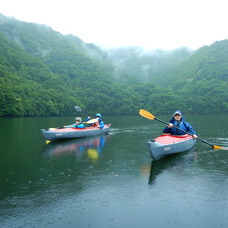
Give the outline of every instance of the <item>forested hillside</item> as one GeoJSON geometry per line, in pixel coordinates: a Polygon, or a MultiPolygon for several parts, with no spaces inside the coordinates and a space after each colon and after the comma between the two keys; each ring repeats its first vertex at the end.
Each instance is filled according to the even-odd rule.
{"type": "Polygon", "coordinates": [[[201,48],[185,62],[180,65],[173,71],[168,75],[164,76],[163,86],[172,86],[173,91],[178,91],[179,96],[183,97],[182,102],[186,102],[189,106],[187,110],[190,112],[209,113],[227,113],[228,109],[228,40],[225,40],[217,42],[210,46],[205,46],[201,48]]]}
{"type": "Polygon", "coordinates": [[[151,110],[155,113],[169,113],[178,108],[185,112],[198,113],[228,113],[228,40],[217,42],[210,46],[205,46],[194,52],[184,48],[168,52],[161,51],[143,52],[137,48],[105,51],[94,45],[85,43],[80,38],[70,35],[65,36],[44,25],[23,22],[0,15],[0,116],[23,116],[58,115],[70,115],[75,114],[74,106],[78,105],[90,113],[101,112],[105,114],[121,114],[136,115],[140,108],[151,110]]]}
{"type": "Polygon", "coordinates": [[[62,115],[75,114],[74,105],[79,105],[89,111],[107,113],[130,113],[136,110],[132,102],[137,103],[138,94],[131,88],[114,80],[112,76],[113,69],[111,64],[105,62],[105,53],[100,50],[93,45],[84,43],[79,39],[70,35],[64,36],[48,27],[41,25],[26,23],[2,16],[1,19],[0,40],[1,38],[0,52],[1,64],[0,62],[1,92],[1,107],[0,116],[7,116],[62,115]]]}

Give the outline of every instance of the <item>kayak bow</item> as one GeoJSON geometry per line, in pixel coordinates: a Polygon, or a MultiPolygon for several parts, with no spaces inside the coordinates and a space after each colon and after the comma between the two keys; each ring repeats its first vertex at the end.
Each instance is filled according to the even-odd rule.
{"type": "Polygon", "coordinates": [[[151,156],[153,160],[158,160],[168,155],[179,153],[186,151],[190,149],[195,145],[196,141],[196,139],[191,136],[187,134],[179,136],[176,136],[168,134],[164,134],[160,136],[152,140],[151,140],[147,143],[149,147],[149,151],[151,156]]]}

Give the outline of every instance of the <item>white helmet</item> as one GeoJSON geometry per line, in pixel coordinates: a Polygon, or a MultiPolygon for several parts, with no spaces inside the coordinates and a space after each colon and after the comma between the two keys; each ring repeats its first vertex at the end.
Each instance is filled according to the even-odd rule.
{"type": "Polygon", "coordinates": [[[75,120],[76,121],[82,122],[82,119],[80,117],[76,117],[75,120]]]}

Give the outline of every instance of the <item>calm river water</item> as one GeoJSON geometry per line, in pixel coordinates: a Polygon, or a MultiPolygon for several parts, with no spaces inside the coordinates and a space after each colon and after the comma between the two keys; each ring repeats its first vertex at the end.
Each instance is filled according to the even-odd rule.
{"type": "MultiPolygon", "coordinates": [[[[154,162],[150,158],[146,142],[160,134],[165,125],[155,120],[149,120],[139,116],[110,117],[106,116],[103,121],[113,124],[109,135],[92,138],[71,140],[57,143],[46,144],[38,129],[61,126],[72,123],[73,117],[12,118],[0,118],[0,184],[0,227],[60,227],[128,228],[215,228],[228,227],[228,150],[215,150],[205,143],[198,141],[195,147],[190,151],[154,162]]],[[[190,115],[185,118],[192,124],[202,138],[213,144],[228,147],[228,115],[220,116],[196,116],[190,115]]],[[[159,118],[169,122],[170,116],[158,116],[159,118]]]]}

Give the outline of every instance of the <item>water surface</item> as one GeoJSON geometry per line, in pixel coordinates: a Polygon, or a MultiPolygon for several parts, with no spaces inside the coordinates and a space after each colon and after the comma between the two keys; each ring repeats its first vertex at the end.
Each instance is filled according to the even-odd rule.
{"type": "MultiPolygon", "coordinates": [[[[178,228],[189,227],[228,227],[228,221],[228,151],[222,150],[214,150],[208,145],[199,141],[192,150],[178,155],[168,157],[159,161],[151,161],[146,142],[150,139],[159,135],[164,127],[161,123],[146,119],[140,116],[126,116],[122,117],[104,117],[105,122],[113,124],[109,135],[82,139],[75,139],[46,145],[38,129],[70,124],[75,117],[11,118],[1,118],[0,141],[1,145],[0,160],[0,227],[132,227],[173,227],[178,228]]],[[[195,128],[202,138],[214,144],[228,147],[227,126],[227,116],[187,116],[186,118],[195,128]]],[[[170,117],[164,116],[158,117],[168,122],[170,117]]]]}

